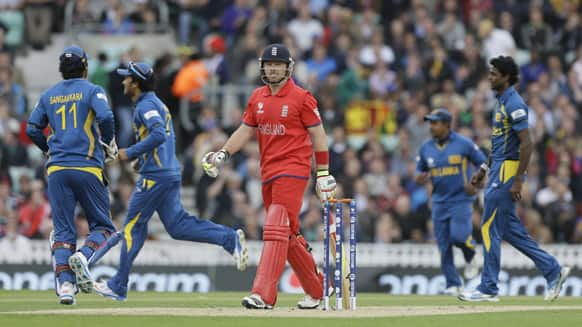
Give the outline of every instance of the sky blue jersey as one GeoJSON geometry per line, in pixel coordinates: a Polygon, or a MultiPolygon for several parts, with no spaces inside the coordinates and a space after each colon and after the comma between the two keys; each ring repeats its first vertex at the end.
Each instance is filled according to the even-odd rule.
{"type": "Polygon", "coordinates": [[[440,146],[434,139],[430,139],[424,142],[420,149],[417,159],[417,172],[429,172],[433,187],[432,198],[432,202],[459,201],[470,201],[474,198],[464,191],[464,185],[470,180],[472,171],[469,162],[476,166],[480,166],[486,159],[484,154],[480,151],[479,147],[466,137],[451,131],[447,142],[440,146]]]}
{"type": "Polygon", "coordinates": [[[105,143],[109,143],[114,136],[114,116],[108,104],[108,100],[105,91],[100,87],[82,78],[75,78],[61,81],[43,93],[31,114],[28,121],[27,132],[39,148],[50,155],[47,166],[55,165],[70,167],[103,167],[104,152],[99,142],[100,137],[105,143]],[[50,132],[47,138],[42,134],[42,130],[48,126],[50,132]]]}
{"type": "Polygon", "coordinates": [[[181,168],[175,154],[175,135],[173,127],[172,120],[169,110],[163,102],[156,96],[154,92],[145,92],[137,99],[134,110],[133,119],[133,127],[136,137],[136,143],[127,149],[127,154],[130,159],[138,158],[139,162],[139,173],[144,176],[151,178],[173,176],[181,176],[181,168]]]}
{"type": "Polygon", "coordinates": [[[519,147],[520,143],[518,133],[523,130],[528,128],[528,107],[522,98],[513,87],[509,87],[504,93],[497,97],[498,99],[493,118],[492,142],[491,158],[492,162],[508,160],[519,160],[519,147]]]}

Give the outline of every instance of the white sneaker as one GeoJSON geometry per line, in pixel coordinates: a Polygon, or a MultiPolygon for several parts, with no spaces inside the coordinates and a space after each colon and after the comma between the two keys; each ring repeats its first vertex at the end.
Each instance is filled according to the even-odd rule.
{"type": "Polygon", "coordinates": [[[261,297],[257,294],[254,293],[250,295],[245,297],[244,297],[241,303],[242,305],[248,309],[273,309],[273,306],[265,303],[261,297]]]}
{"type": "Polygon", "coordinates": [[[479,267],[475,258],[473,258],[469,263],[468,261],[465,265],[464,272],[464,277],[469,280],[474,278],[478,276],[479,272],[479,267]]]}
{"type": "Polygon", "coordinates": [[[453,296],[458,296],[463,292],[463,288],[459,286],[452,286],[443,290],[442,294],[444,295],[453,296]]]}
{"type": "Polygon", "coordinates": [[[122,302],[126,301],[126,297],[118,294],[116,293],[108,286],[107,281],[103,281],[95,282],[93,284],[93,290],[98,294],[102,296],[110,298],[116,301],[122,302]]]}
{"type": "Polygon", "coordinates": [[[563,284],[567,278],[570,273],[571,269],[570,267],[563,266],[561,269],[559,276],[549,284],[547,292],[545,297],[544,300],[549,301],[554,301],[559,297],[563,284]]]}
{"type": "Polygon", "coordinates": [[[88,266],[87,260],[84,255],[80,252],[76,252],[70,256],[68,261],[70,267],[76,275],[76,283],[80,290],[84,293],[91,293],[93,289],[93,280],[90,273],[88,266]]]}
{"type": "Polygon", "coordinates": [[[236,264],[238,271],[245,271],[248,261],[248,250],[246,246],[246,241],[244,232],[241,228],[236,231],[237,236],[235,242],[235,248],[233,254],[236,264]]]}
{"type": "Polygon", "coordinates": [[[320,304],[321,300],[312,298],[310,295],[305,295],[305,296],[302,300],[298,301],[297,306],[300,309],[317,309],[320,304]]]}
{"type": "Polygon", "coordinates": [[[58,292],[59,299],[59,303],[65,305],[74,305],[76,302],[75,298],[76,288],[72,283],[67,281],[60,285],[58,292]]]}
{"type": "Polygon", "coordinates": [[[477,290],[473,290],[475,291],[465,292],[459,294],[458,299],[462,301],[475,302],[484,302],[482,301],[491,302],[499,302],[500,298],[496,295],[482,293],[477,290]]]}

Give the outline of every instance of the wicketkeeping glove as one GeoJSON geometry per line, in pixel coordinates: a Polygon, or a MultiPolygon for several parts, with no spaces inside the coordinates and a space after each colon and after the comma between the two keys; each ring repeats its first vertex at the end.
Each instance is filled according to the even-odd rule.
{"type": "Polygon", "coordinates": [[[335,196],[336,186],[336,182],[334,176],[330,175],[328,171],[318,171],[316,181],[316,191],[319,198],[323,201],[329,200],[335,196]]]}
{"type": "Polygon", "coordinates": [[[209,176],[214,178],[218,176],[219,172],[219,168],[229,159],[230,155],[226,150],[222,149],[217,152],[210,152],[204,155],[202,159],[202,167],[205,173],[209,176]]]}
{"type": "Polygon", "coordinates": [[[118,147],[116,143],[115,138],[113,138],[110,142],[109,144],[108,144],[104,142],[100,139],[99,141],[101,145],[102,145],[105,152],[105,163],[108,163],[117,159],[118,155],[118,147]]]}

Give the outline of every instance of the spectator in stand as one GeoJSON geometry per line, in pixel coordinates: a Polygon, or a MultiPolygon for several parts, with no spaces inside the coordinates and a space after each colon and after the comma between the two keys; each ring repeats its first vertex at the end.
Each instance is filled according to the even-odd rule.
{"type": "Polygon", "coordinates": [[[51,32],[53,20],[53,11],[52,13],[53,0],[27,0],[24,7],[25,22],[26,26],[27,39],[33,49],[39,50],[43,50],[46,45],[50,44],[51,40],[51,32]]]}
{"type": "Polygon", "coordinates": [[[290,21],[287,27],[288,31],[294,39],[300,52],[294,54],[295,59],[301,58],[305,52],[311,51],[316,40],[322,37],[324,32],[322,23],[318,20],[312,17],[308,3],[301,1],[297,8],[298,16],[294,20],[290,21]]]}
{"type": "Polygon", "coordinates": [[[124,8],[122,4],[116,4],[111,7],[106,16],[102,26],[104,34],[130,34],[135,32],[135,25],[129,18],[126,14],[124,8]]]}
{"type": "Polygon", "coordinates": [[[19,118],[23,118],[27,113],[26,102],[26,98],[23,87],[15,82],[13,78],[13,70],[11,66],[0,66],[0,96],[5,97],[8,99],[11,108],[11,112],[15,117],[19,118]]]}
{"type": "Polygon", "coordinates": [[[42,238],[43,234],[41,228],[49,218],[51,211],[50,205],[44,195],[44,184],[40,181],[36,180],[31,183],[31,191],[26,197],[24,201],[20,206],[18,213],[18,219],[20,227],[20,234],[21,234],[29,238],[42,238]]]}

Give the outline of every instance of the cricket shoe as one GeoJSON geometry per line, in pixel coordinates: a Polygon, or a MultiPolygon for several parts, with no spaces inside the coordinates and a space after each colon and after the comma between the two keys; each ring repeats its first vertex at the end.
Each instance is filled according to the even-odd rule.
{"type": "Polygon", "coordinates": [[[76,302],[75,298],[76,288],[74,284],[70,282],[67,281],[62,283],[58,289],[59,303],[65,305],[74,305],[76,302]]]}
{"type": "Polygon", "coordinates": [[[265,303],[261,297],[257,294],[254,293],[250,295],[245,297],[244,297],[241,303],[245,308],[250,309],[273,309],[273,306],[265,303]]]}
{"type": "Polygon", "coordinates": [[[497,295],[487,294],[481,292],[477,290],[476,290],[468,292],[464,292],[458,295],[458,299],[462,301],[473,302],[499,302],[500,299],[497,295]]]}
{"type": "Polygon", "coordinates": [[[246,242],[245,235],[244,231],[241,229],[236,230],[235,248],[233,254],[236,264],[237,269],[240,271],[245,271],[248,261],[248,250],[246,246],[246,242]]]}
{"type": "Polygon", "coordinates": [[[93,290],[98,294],[102,296],[110,298],[116,301],[122,302],[126,300],[126,296],[123,296],[116,293],[108,286],[107,281],[101,281],[99,282],[94,282],[93,285],[93,290]]]}
{"type": "Polygon", "coordinates": [[[321,300],[312,298],[310,295],[305,295],[305,296],[302,300],[298,301],[297,306],[300,309],[316,309],[319,307],[321,300]]]}
{"type": "Polygon", "coordinates": [[[442,293],[443,295],[454,296],[456,297],[463,293],[463,288],[459,286],[452,286],[443,290],[442,293]]]}
{"type": "Polygon", "coordinates": [[[70,267],[76,275],[76,283],[81,292],[86,293],[91,293],[93,289],[93,280],[90,273],[87,260],[81,252],[77,252],[69,257],[68,262],[70,267]]]}
{"type": "Polygon", "coordinates": [[[570,267],[562,267],[560,271],[560,273],[558,277],[549,283],[548,289],[546,294],[544,300],[549,301],[554,301],[559,297],[563,284],[567,278],[570,273],[571,269],[570,267]]]}

